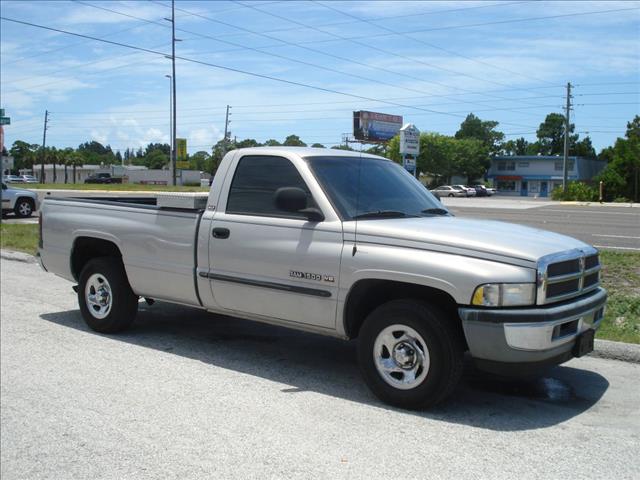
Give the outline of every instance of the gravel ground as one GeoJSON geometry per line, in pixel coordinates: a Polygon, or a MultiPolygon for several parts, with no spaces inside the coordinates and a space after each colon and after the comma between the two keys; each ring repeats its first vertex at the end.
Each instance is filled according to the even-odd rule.
{"type": "Polygon", "coordinates": [[[450,403],[428,412],[408,412],[387,407],[373,398],[358,375],[353,343],[203,313],[196,310],[161,303],[142,307],[136,326],[126,334],[107,336],[88,331],[79,315],[70,283],[41,271],[37,265],[1,259],[1,285],[1,434],[1,479],[134,478],[405,478],[638,478],[640,474],[639,364],[588,357],[576,359],[537,380],[504,382],[481,375],[468,365],[461,385],[450,403]]]}

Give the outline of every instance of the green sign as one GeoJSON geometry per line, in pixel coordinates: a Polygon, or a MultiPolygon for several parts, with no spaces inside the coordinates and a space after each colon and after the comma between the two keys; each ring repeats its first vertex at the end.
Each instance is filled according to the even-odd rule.
{"type": "Polygon", "coordinates": [[[8,117],[0,116],[0,126],[5,125],[10,125],[10,117],[8,117]]]}

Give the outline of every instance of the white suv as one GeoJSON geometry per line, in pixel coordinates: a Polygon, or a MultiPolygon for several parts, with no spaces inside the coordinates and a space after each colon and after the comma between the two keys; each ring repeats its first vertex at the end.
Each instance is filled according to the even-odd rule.
{"type": "Polygon", "coordinates": [[[23,218],[30,217],[36,209],[37,211],[38,203],[37,193],[24,189],[18,188],[2,183],[2,214],[13,211],[17,217],[23,218]]]}

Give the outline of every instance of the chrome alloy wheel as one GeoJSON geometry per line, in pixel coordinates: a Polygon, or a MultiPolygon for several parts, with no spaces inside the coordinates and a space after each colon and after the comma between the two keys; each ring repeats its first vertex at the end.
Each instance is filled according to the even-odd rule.
{"type": "Polygon", "coordinates": [[[28,216],[32,214],[32,209],[31,205],[28,201],[24,201],[19,204],[18,208],[19,214],[25,217],[28,216]]]}
{"type": "Polygon", "coordinates": [[[424,381],[428,373],[430,362],[429,352],[425,342],[419,333],[409,326],[398,324],[394,324],[383,329],[378,335],[374,343],[373,353],[375,366],[385,382],[398,389],[407,390],[417,387],[424,381]]]}
{"type": "Polygon", "coordinates": [[[91,275],[87,281],[85,289],[85,297],[88,309],[92,316],[98,319],[103,319],[110,313],[113,301],[111,288],[105,277],[102,274],[96,273],[91,275]]]}

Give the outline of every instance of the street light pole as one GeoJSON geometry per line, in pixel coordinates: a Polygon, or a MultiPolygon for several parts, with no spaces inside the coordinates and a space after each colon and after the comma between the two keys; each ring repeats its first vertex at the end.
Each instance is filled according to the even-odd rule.
{"type": "Polygon", "coordinates": [[[41,160],[41,166],[40,183],[45,183],[45,167],[44,167],[46,151],[45,152],[46,146],[46,135],[48,120],[48,110],[45,110],[43,133],[42,153],[41,160]]]}

